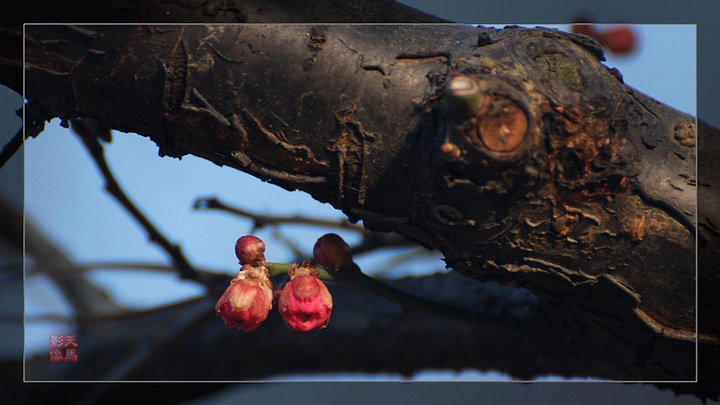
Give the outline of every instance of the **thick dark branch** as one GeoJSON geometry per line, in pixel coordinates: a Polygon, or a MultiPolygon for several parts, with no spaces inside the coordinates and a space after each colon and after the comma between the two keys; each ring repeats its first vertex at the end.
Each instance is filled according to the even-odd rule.
{"type": "MultiPolygon", "coordinates": [[[[312,372],[392,372],[408,376],[425,369],[463,370],[468,369],[489,370],[503,364],[503,371],[518,379],[529,379],[548,374],[563,376],[585,375],[589,377],[631,381],[638,374],[661,380],[677,375],[678,369],[662,370],[648,364],[641,371],[627,364],[628,352],[617,351],[619,338],[603,329],[609,320],[597,318],[593,330],[577,323],[557,306],[524,292],[493,284],[468,283],[464,277],[443,274],[419,278],[409,278],[391,282],[395,287],[437,300],[469,308],[481,308],[501,316],[524,316],[535,314],[541,319],[541,328],[530,334],[518,334],[513,331],[493,330],[423,314],[404,312],[401,307],[376,296],[336,284],[328,286],[337,304],[328,329],[306,333],[294,333],[288,330],[277,313],[273,312],[261,327],[249,333],[225,327],[220,319],[209,313],[199,320],[194,316],[214,305],[214,297],[163,311],[153,311],[129,323],[127,319],[98,321],[107,330],[117,331],[98,352],[85,352],[84,367],[76,369],[65,378],[94,380],[99,378],[95,364],[115,364],[127,371],[127,364],[108,360],[112,358],[140,358],[135,353],[148,351],[148,345],[154,347],[154,356],[132,365],[132,372],[121,374],[124,380],[258,380],[273,376],[312,372]],[[193,328],[162,346],[154,345],[180,317],[193,322],[193,328]],[[222,348],[220,356],[207,356],[209,347],[198,350],[198,342],[213,342],[213,348],[222,348]],[[594,333],[604,334],[603,345],[587,338],[594,333]],[[125,337],[125,333],[147,337],[139,340],[125,337]],[[564,330],[563,339],[556,331],[564,330]]],[[[29,365],[28,379],[46,379],[46,360],[44,356],[29,365]]],[[[692,342],[676,343],[692,349],[692,342]]],[[[107,375],[117,375],[116,371],[105,368],[107,375]]],[[[93,341],[93,337],[86,335],[84,342],[93,341]]]]}
{"type": "MultiPolygon", "coordinates": [[[[0,17],[3,22],[14,22],[10,25],[0,25],[0,82],[18,92],[22,93],[22,69],[18,69],[22,51],[22,23],[48,23],[61,22],[84,23],[191,23],[195,22],[216,23],[303,23],[322,22],[349,23],[360,22],[397,23],[438,23],[444,20],[391,0],[238,0],[224,3],[220,1],[148,0],[110,0],[101,2],[85,1],[21,0],[7,0],[0,2],[0,17]]],[[[89,37],[88,33],[76,29],[77,38],[89,37]]]]}
{"type": "MultiPolygon", "coordinates": [[[[608,348],[590,357],[626,352],[625,356],[610,356],[635,378],[694,378],[695,289],[694,256],[695,120],[630,89],[600,63],[602,51],[586,38],[547,30],[491,29],[454,26],[402,27],[285,26],[83,27],[87,34],[74,48],[59,40],[76,33],[73,29],[32,27],[28,31],[27,73],[33,84],[28,97],[63,117],[97,117],[114,128],[150,136],[160,147],[161,154],[178,157],[189,153],[254,174],[288,189],[300,188],[375,230],[393,230],[443,252],[454,270],[474,278],[522,285],[555,301],[580,327],[561,330],[564,338],[583,340],[608,348]]],[[[712,341],[710,325],[700,325],[704,340],[712,341]]]]}
{"type": "Polygon", "coordinates": [[[159,0],[109,0],[100,4],[96,2],[86,1],[78,1],[62,4],[48,0],[28,0],[20,1],[10,0],[0,3],[0,14],[4,21],[16,21],[41,23],[48,22],[107,23],[117,22],[156,23],[170,22],[187,23],[199,22],[232,23],[258,22],[269,23],[302,23],[325,22],[350,23],[357,22],[376,22],[381,23],[404,22],[425,23],[446,21],[391,0],[299,0],[290,2],[283,0],[244,0],[228,2],[213,1],[159,0]]]}

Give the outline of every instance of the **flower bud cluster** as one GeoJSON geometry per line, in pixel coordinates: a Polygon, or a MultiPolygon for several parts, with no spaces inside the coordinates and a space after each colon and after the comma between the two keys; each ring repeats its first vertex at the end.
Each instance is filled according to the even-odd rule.
{"type": "MultiPolygon", "coordinates": [[[[308,259],[298,266],[293,264],[288,271],[288,280],[273,290],[264,256],[265,246],[262,239],[249,235],[241,237],[236,243],[235,252],[242,266],[239,273],[231,280],[230,285],[216,304],[216,313],[222,317],[228,327],[236,327],[246,331],[255,329],[266,319],[274,302],[288,328],[300,331],[307,331],[325,328],[328,324],[333,304],[331,295],[324,283],[319,278],[319,272],[308,259]]],[[[317,241],[314,248],[314,260],[322,267],[333,269],[350,269],[353,263],[349,245],[337,234],[326,234],[317,241]]]]}
{"type": "Polygon", "coordinates": [[[247,331],[255,329],[267,318],[269,311],[272,307],[272,284],[269,279],[269,272],[266,266],[264,254],[265,245],[259,238],[249,235],[241,237],[235,244],[235,253],[243,266],[239,272],[231,281],[229,286],[216,304],[216,314],[221,316],[228,327],[235,327],[247,331]]]}

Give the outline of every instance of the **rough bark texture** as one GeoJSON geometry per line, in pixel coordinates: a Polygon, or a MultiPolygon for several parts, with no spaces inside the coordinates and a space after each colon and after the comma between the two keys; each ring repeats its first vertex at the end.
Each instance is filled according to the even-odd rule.
{"type": "Polygon", "coordinates": [[[51,0],[10,0],[0,2],[0,72],[4,84],[22,94],[22,71],[15,68],[13,63],[21,57],[21,37],[22,23],[56,23],[61,22],[84,23],[103,23],[154,22],[187,23],[209,22],[218,23],[275,23],[328,22],[341,23],[364,22],[390,23],[394,22],[433,23],[446,21],[437,17],[429,15],[391,0],[303,0],[297,1],[273,0],[111,0],[100,2],[89,0],[76,0],[60,2],[51,0]]]}
{"type": "MultiPolygon", "coordinates": [[[[549,340],[568,343],[542,367],[521,369],[498,358],[512,375],[523,377],[550,372],[622,378],[694,378],[694,368],[692,271],[694,188],[698,186],[700,366],[701,384],[674,386],[703,397],[718,398],[718,262],[717,173],[704,169],[720,155],[718,131],[700,122],[698,151],[701,177],[694,182],[692,120],[624,86],[598,63],[595,45],[556,33],[472,30],[472,35],[436,34],[440,38],[381,35],[385,47],[375,48],[378,41],[346,31],[336,37],[332,28],[306,26],[273,41],[252,30],[216,27],[218,35],[203,27],[127,30],[104,37],[73,30],[46,32],[34,73],[56,87],[36,95],[39,120],[53,116],[97,116],[115,128],[151,136],[167,155],[194,153],[275,181],[286,188],[300,188],[379,229],[398,229],[410,237],[443,250],[455,270],[475,278],[522,284],[549,298],[548,309],[535,314],[557,328],[549,340]],[[452,70],[484,80],[481,90],[510,107],[509,122],[525,117],[528,128],[512,151],[481,137],[467,114],[451,114],[444,101],[444,90],[452,70]],[[126,100],[117,97],[117,87],[132,95],[126,100]],[[99,87],[87,86],[88,78],[100,78],[99,87]],[[71,34],[68,45],[51,41],[71,34]],[[288,85],[298,98],[287,103],[288,85]],[[337,37],[347,40],[341,57],[337,37]],[[572,365],[586,357],[587,361],[575,370],[572,365]]],[[[288,12],[271,4],[261,16],[232,7],[213,8],[174,1],[159,6],[151,1],[130,8],[124,21],[199,20],[209,16],[220,22],[224,17],[244,21],[315,21],[300,9],[288,12]]],[[[20,89],[17,53],[0,62],[3,84],[20,89]]],[[[33,8],[32,20],[50,20],[64,13],[50,5],[33,8]]],[[[476,347],[484,332],[469,331],[461,347],[476,347]]],[[[117,21],[119,8],[104,6],[92,13],[109,12],[106,21],[117,21]]],[[[17,38],[20,31],[3,30],[3,47],[17,38]]],[[[346,21],[331,7],[331,16],[317,20],[346,21]]],[[[520,363],[542,355],[537,352],[516,357],[520,363]]],[[[492,344],[502,347],[505,336],[499,336],[492,344]]],[[[99,14],[79,14],[100,22],[99,14]]],[[[376,22],[365,6],[362,16],[376,22]]],[[[454,286],[463,297],[463,282],[454,286]]]]}
{"type": "Polygon", "coordinates": [[[420,23],[445,21],[437,17],[432,16],[391,0],[326,0],[304,1],[268,0],[111,0],[101,3],[90,0],[73,0],[71,8],[69,2],[61,3],[49,0],[25,0],[21,2],[13,0],[1,3],[0,10],[3,21],[44,23],[57,22],[115,23],[120,22],[183,22],[188,23],[212,21],[218,23],[242,23],[333,22],[342,23],[365,22],[409,22],[420,23]]]}
{"type": "Polygon", "coordinates": [[[340,209],[372,230],[395,231],[446,254],[448,265],[465,276],[523,286],[557,302],[584,325],[586,338],[604,346],[608,330],[617,337],[614,358],[623,363],[629,379],[694,379],[695,299],[695,119],[665,106],[622,84],[620,76],[601,65],[602,51],[587,38],[541,29],[508,28],[503,30],[454,26],[292,26],[222,26],[28,27],[26,31],[26,96],[38,117],[96,117],[115,129],[150,136],[159,146],[161,155],[180,157],[189,153],[248,172],[288,189],[300,189],[340,209]],[[480,106],[458,107],[449,98],[449,82],[460,75],[475,82],[480,106]]]}

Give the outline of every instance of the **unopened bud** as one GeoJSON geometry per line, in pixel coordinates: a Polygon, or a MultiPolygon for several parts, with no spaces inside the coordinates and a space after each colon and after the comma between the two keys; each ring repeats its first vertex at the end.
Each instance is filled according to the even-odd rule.
{"type": "Polygon", "coordinates": [[[636,36],[634,32],[630,27],[624,26],[609,29],[598,35],[597,39],[600,44],[611,52],[616,54],[623,55],[630,53],[635,49],[636,42],[636,36]]]}
{"type": "Polygon", "coordinates": [[[265,248],[265,243],[260,239],[251,235],[247,235],[238,239],[235,246],[235,252],[241,264],[258,264],[265,265],[265,260],[264,254],[265,248]]]}
{"type": "Polygon", "coordinates": [[[342,269],[347,268],[353,263],[350,246],[338,235],[333,233],[329,233],[319,238],[314,246],[313,253],[315,261],[321,267],[333,269],[342,269]]]}
{"type": "Polygon", "coordinates": [[[216,314],[222,317],[227,327],[235,327],[247,331],[255,329],[267,318],[269,311],[272,307],[272,283],[268,280],[265,267],[254,267],[246,265],[232,280],[229,286],[218,301],[215,308],[216,314]]]}
{"type": "Polygon", "coordinates": [[[289,281],[276,289],[277,304],[280,314],[288,327],[295,330],[306,331],[325,328],[328,324],[332,309],[332,298],[326,286],[318,277],[318,270],[311,265],[309,259],[297,267],[293,264],[288,273],[290,277],[289,281]]]}

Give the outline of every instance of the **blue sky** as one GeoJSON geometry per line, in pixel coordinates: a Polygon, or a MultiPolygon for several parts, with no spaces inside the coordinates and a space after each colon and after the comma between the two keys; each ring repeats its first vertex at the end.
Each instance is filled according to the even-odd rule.
{"type": "MultiPolygon", "coordinates": [[[[238,171],[189,156],[182,159],[158,158],[156,145],[148,139],[137,135],[114,132],[112,143],[105,148],[108,161],[122,187],[135,202],[172,242],[180,244],[193,265],[225,272],[231,277],[238,269],[233,247],[236,239],[250,231],[251,222],[218,212],[193,211],[191,207],[196,198],[215,196],[227,202],[256,212],[283,215],[301,214],[318,217],[340,219],[344,216],[328,204],[322,204],[299,192],[289,193],[238,171]]],[[[88,155],[76,136],[61,128],[56,120],[49,124],[40,136],[25,142],[25,206],[28,219],[32,221],[78,263],[133,261],[167,263],[166,255],[157,247],[148,243],[146,234],[103,189],[103,182],[88,155]]],[[[627,84],[680,110],[694,115],[696,107],[695,26],[691,25],[635,26],[640,38],[640,49],[630,57],[616,57],[609,55],[606,64],[621,71],[627,84]]],[[[132,308],[147,308],[198,295],[202,290],[190,282],[180,282],[175,275],[114,270],[94,271],[90,276],[94,282],[108,290],[118,302],[132,308]]],[[[70,309],[51,285],[41,277],[27,277],[26,282],[26,316],[70,315],[70,309]]],[[[61,323],[26,323],[26,353],[47,351],[48,334],[71,333],[61,323]]],[[[309,254],[316,238],[329,230],[294,226],[282,227],[283,235],[309,254]]],[[[395,271],[391,275],[440,271],[445,266],[436,252],[395,271]]],[[[470,372],[459,377],[451,373],[422,374],[421,379],[503,379],[498,375],[470,372]]],[[[280,244],[268,243],[266,255],[270,261],[286,261],[292,259],[288,248],[280,244]]],[[[359,263],[370,272],[384,259],[376,257],[359,263]]],[[[268,229],[256,234],[269,242],[272,238],[268,229]]],[[[340,233],[352,243],[358,237],[351,233],[340,233]]],[[[568,31],[569,25],[553,26],[568,31]]]]}

